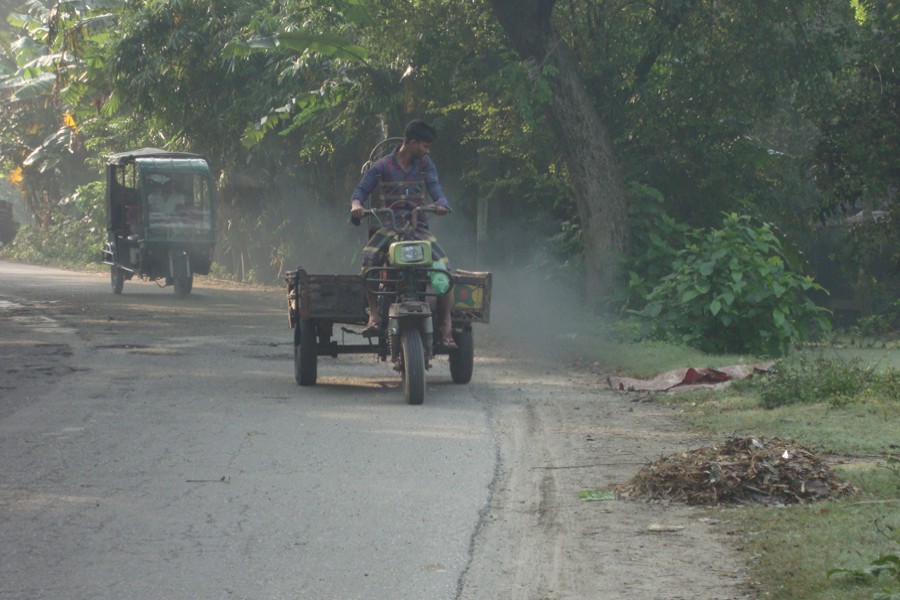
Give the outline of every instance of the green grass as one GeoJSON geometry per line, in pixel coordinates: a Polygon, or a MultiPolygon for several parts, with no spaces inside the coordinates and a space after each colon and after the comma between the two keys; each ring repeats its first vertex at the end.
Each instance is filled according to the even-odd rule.
{"type": "Polygon", "coordinates": [[[838,501],[831,501],[802,506],[780,507],[749,507],[724,511],[728,521],[739,533],[752,560],[751,565],[763,597],[779,600],[872,600],[876,593],[887,591],[900,594],[900,583],[886,576],[861,581],[847,575],[827,576],[831,569],[863,570],[881,555],[896,554],[900,548],[900,473],[890,471],[881,463],[868,463],[839,468],[839,474],[864,490],[857,496],[838,501]]]}
{"type": "Polygon", "coordinates": [[[725,435],[773,437],[795,441],[817,452],[853,455],[882,455],[898,451],[895,445],[900,443],[900,402],[851,404],[835,408],[826,403],[802,404],[763,409],[755,397],[728,390],[717,393],[704,391],[669,395],[664,400],[683,409],[685,418],[692,426],[705,431],[725,435]]]}
{"type": "Polygon", "coordinates": [[[601,325],[583,323],[583,330],[589,333],[574,339],[571,350],[593,363],[597,363],[607,372],[630,377],[648,378],[667,371],[688,367],[721,367],[736,364],[761,362],[760,358],[742,355],[710,355],[689,347],[656,341],[635,343],[622,340],[623,332],[617,332],[601,325]]]}
{"type": "MultiPolygon", "coordinates": [[[[900,342],[880,340],[876,341],[869,341],[857,339],[828,348],[825,354],[829,354],[849,360],[858,359],[868,365],[879,368],[891,368],[900,369],[900,342]]],[[[813,348],[807,348],[801,352],[810,353],[820,351],[813,348]]]]}

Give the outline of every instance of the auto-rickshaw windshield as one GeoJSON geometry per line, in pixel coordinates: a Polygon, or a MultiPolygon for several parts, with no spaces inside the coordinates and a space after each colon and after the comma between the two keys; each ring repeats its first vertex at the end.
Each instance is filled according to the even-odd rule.
{"type": "Polygon", "coordinates": [[[150,229],[209,229],[213,228],[210,186],[209,180],[205,173],[189,172],[159,172],[145,171],[143,177],[148,208],[149,224],[150,229]]]}

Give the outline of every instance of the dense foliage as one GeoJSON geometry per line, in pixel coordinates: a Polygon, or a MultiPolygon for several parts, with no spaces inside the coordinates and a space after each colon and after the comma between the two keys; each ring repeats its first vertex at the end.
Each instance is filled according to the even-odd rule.
{"type": "Polygon", "coordinates": [[[7,256],[38,264],[51,264],[82,267],[96,260],[100,254],[105,238],[103,230],[105,226],[105,215],[102,211],[103,205],[103,187],[98,181],[84,186],[49,210],[46,216],[49,223],[46,227],[29,225],[19,230],[13,242],[4,249],[7,256]]]}
{"type": "Polygon", "coordinates": [[[748,353],[758,355],[781,356],[794,344],[813,338],[830,327],[823,310],[815,305],[807,294],[820,287],[808,276],[801,276],[791,269],[780,240],[768,224],[754,227],[749,218],[731,213],[726,215],[720,228],[710,230],[678,252],[671,270],[647,296],[647,304],[639,314],[650,322],[650,335],[660,339],[679,342],[712,353],[748,353]]]}
{"type": "MultiPolygon", "coordinates": [[[[826,250],[863,301],[863,314],[875,314],[891,301],[900,261],[898,214],[898,3],[894,0],[773,0],[761,3],[722,3],[709,0],[652,0],[624,3],[608,0],[521,0],[522,11],[552,7],[552,33],[560,56],[525,58],[497,17],[502,2],[437,0],[202,0],[67,0],[14,0],[0,27],[0,176],[20,190],[35,227],[48,237],[61,219],[86,228],[90,218],[60,204],[86,183],[99,180],[103,154],[146,145],[205,153],[216,168],[222,203],[216,258],[221,269],[241,278],[273,282],[281,270],[302,263],[313,268],[336,256],[341,269],[352,267],[358,234],[346,227],[346,201],[370,148],[414,116],[433,120],[441,133],[433,153],[455,211],[444,232],[460,266],[497,267],[514,262],[544,265],[549,257],[582,275],[598,266],[585,258],[603,227],[627,227],[631,241],[618,303],[640,310],[684,245],[721,243],[718,239],[695,240],[725,211],[773,223],[801,245],[811,245],[817,225],[862,212],[855,226],[826,250]],[[564,102],[561,67],[571,67],[598,122],[608,131],[631,222],[609,224],[593,217],[596,198],[585,198],[592,167],[572,159],[590,150],[570,134],[582,124],[561,128],[552,109],[564,102]]],[[[711,313],[712,298],[690,304],[709,332],[722,327],[731,307],[711,313]]],[[[770,351],[801,334],[807,323],[790,322],[764,344],[770,351]]]]}

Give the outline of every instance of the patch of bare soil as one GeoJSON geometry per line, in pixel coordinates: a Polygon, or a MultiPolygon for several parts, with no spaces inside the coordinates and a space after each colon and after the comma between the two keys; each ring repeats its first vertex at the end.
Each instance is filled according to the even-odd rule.
{"type": "Polygon", "coordinates": [[[668,500],[703,506],[726,504],[796,504],[826,499],[858,491],[852,484],[838,480],[825,460],[802,446],[778,439],[732,438],[722,443],[703,447],[662,458],[644,467],[617,491],[622,497],[668,500]]]}
{"type": "Polygon", "coordinates": [[[662,501],[630,501],[619,498],[614,492],[653,460],[709,442],[680,427],[673,409],[608,390],[603,376],[565,367],[558,360],[527,362],[516,356],[504,364],[500,350],[499,364],[477,368],[481,377],[496,377],[497,395],[481,391],[498,443],[499,464],[489,507],[474,540],[471,564],[461,581],[458,599],[551,600],[659,599],[724,600],[754,597],[744,570],[744,560],[733,544],[719,509],[662,501]],[[518,402],[509,402],[509,385],[519,393],[518,402]]]}

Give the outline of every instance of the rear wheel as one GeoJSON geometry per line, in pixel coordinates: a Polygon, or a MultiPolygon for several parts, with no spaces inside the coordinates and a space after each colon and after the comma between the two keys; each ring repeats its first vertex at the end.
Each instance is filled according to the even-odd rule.
{"type": "Polygon", "coordinates": [[[191,292],[193,281],[193,274],[190,268],[190,262],[188,254],[183,252],[178,252],[172,257],[174,273],[172,275],[175,296],[178,298],[184,298],[191,292]]]}
{"type": "Polygon", "coordinates": [[[298,385],[309,386],[315,385],[317,377],[317,327],[314,321],[307,319],[303,319],[296,325],[294,340],[294,363],[295,379],[298,385]]]}
{"type": "Polygon", "coordinates": [[[411,405],[420,405],[424,403],[425,389],[425,371],[424,350],[420,333],[417,329],[407,329],[402,332],[401,343],[403,366],[403,391],[405,400],[411,405]]]}
{"type": "Polygon", "coordinates": [[[111,286],[112,292],[117,295],[122,293],[124,284],[124,272],[115,264],[110,266],[111,286]]]}
{"type": "Polygon", "coordinates": [[[173,283],[175,296],[179,298],[183,298],[190,294],[192,289],[193,275],[181,273],[175,276],[173,283]]]}
{"type": "Polygon", "coordinates": [[[472,377],[474,368],[474,342],[472,329],[467,329],[459,332],[454,335],[454,339],[457,345],[457,349],[449,351],[449,364],[452,381],[458,384],[465,384],[469,383],[472,377]]]}

